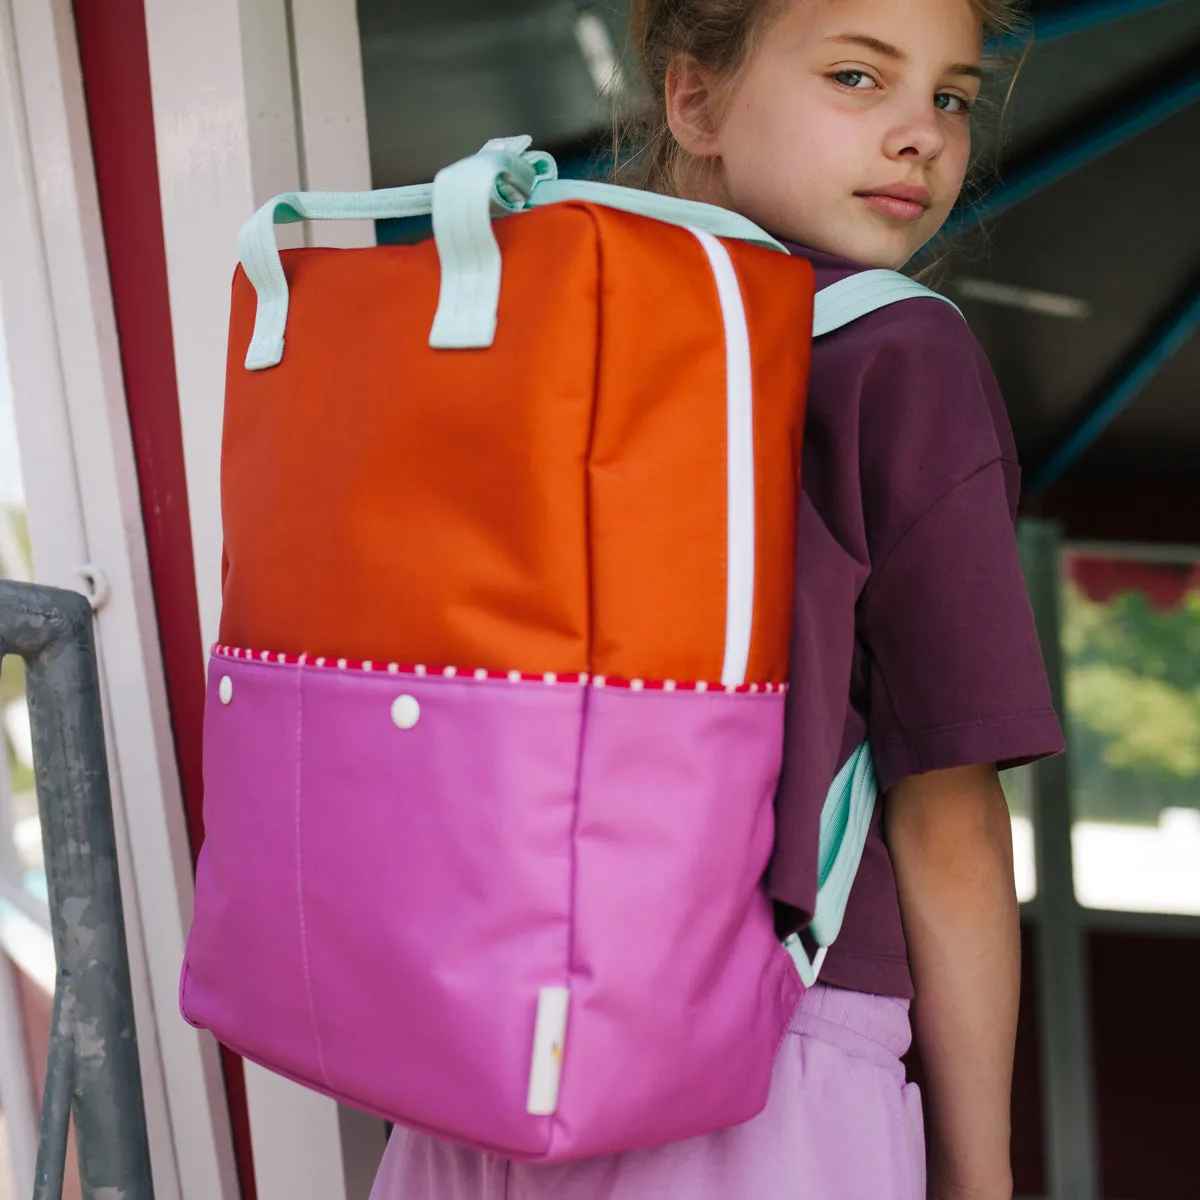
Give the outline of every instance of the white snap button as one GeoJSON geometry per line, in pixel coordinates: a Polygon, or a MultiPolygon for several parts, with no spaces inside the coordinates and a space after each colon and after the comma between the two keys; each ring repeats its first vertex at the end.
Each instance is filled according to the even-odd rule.
{"type": "Polygon", "coordinates": [[[391,718],[394,724],[401,730],[410,730],[417,724],[420,718],[420,705],[417,699],[411,695],[401,695],[394,700],[391,707],[391,718]]]}
{"type": "Polygon", "coordinates": [[[227,705],[231,702],[233,693],[233,685],[232,680],[227,674],[220,679],[218,690],[219,698],[223,705],[227,705]]]}

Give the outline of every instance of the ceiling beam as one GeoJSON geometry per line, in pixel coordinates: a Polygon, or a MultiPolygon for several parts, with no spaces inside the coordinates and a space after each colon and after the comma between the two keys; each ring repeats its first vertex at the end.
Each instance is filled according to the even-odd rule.
{"type": "Polygon", "coordinates": [[[943,227],[942,236],[953,236],[998,216],[1200,101],[1200,67],[1199,63],[1168,74],[1168,83],[1145,89],[1129,99],[1118,109],[1098,119],[1089,120],[1061,136],[1054,144],[1005,172],[1002,181],[976,201],[955,209],[943,227]]]}
{"type": "MultiPolygon", "coordinates": [[[[1182,4],[1185,0],[1081,0],[1081,2],[1058,8],[1042,15],[1034,15],[1031,24],[1034,44],[1040,46],[1068,37],[1087,32],[1121,20],[1136,16],[1174,4],[1182,4]]],[[[1028,31],[1010,37],[999,39],[989,46],[989,50],[1002,52],[1023,49],[1030,41],[1028,31]]]]}
{"type": "Polygon", "coordinates": [[[1048,458],[1033,474],[1029,486],[1032,493],[1044,492],[1059,481],[1121,413],[1125,411],[1144,388],[1200,328],[1200,272],[1196,273],[1188,286],[1162,317],[1149,328],[1048,458]]]}

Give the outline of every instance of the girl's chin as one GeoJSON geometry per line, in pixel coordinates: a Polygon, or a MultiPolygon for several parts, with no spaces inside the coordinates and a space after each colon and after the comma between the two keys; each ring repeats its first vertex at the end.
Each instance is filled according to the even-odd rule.
{"type": "Polygon", "coordinates": [[[848,221],[828,229],[791,227],[771,230],[776,236],[813,250],[837,256],[869,268],[900,269],[923,245],[928,236],[925,230],[919,232],[912,225],[900,226],[873,218],[868,222],[848,221]]]}
{"type": "Polygon", "coordinates": [[[834,252],[868,267],[898,270],[924,245],[925,238],[910,229],[877,229],[865,230],[861,236],[838,239],[842,248],[834,252]]]}

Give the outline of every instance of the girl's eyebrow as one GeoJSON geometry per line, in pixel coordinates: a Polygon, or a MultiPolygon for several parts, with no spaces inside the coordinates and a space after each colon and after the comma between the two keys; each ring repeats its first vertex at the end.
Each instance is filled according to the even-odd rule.
{"type": "MultiPolygon", "coordinates": [[[[866,34],[847,33],[828,37],[826,41],[858,45],[871,50],[887,58],[902,62],[909,58],[902,50],[873,36],[866,34]]],[[[965,76],[982,79],[983,71],[977,64],[967,63],[954,63],[947,68],[947,74],[957,76],[965,76]]]]}

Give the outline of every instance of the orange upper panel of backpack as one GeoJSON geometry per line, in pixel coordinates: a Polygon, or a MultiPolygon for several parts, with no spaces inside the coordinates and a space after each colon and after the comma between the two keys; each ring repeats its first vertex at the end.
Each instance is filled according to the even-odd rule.
{"type": "MultiPolygon", "coordinates": [[[[730,484],[728,335],[714,272],[701,241],[687,229],[572,201],[496,222],[503,267],[496,340],[484,349],[432,349],[428,343],[440,288],[436,244],[284,251],[290,295],[286,350],[278,367],[252,372],[243,365],[255,320],[256,294],[241,269],[234,279],[222,457],[222,504],[225,544],[220,642],[274,652],[505,671],[601,674],[629,679],[720,680],[727,633],[730,484]]],[[[747,682],[783,682],[787,674],[800,446],[812,330],[812,274],[806,261],[726,240],[745,312],[753,399],[753,589],[747,682]]]]}

